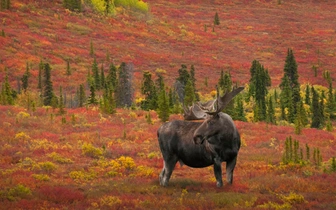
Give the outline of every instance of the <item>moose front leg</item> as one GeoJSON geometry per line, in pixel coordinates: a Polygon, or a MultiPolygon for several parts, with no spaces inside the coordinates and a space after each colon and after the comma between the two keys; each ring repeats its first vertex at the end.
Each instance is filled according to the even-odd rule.
{"type": "Polygon", "coordinates": [[[222,175],[222,166],[220,158],[219,159],[218,157],[214,159],[214,174],[217,182],[216,183],[217,187],[221,187],[223,186],[222,175]]]}

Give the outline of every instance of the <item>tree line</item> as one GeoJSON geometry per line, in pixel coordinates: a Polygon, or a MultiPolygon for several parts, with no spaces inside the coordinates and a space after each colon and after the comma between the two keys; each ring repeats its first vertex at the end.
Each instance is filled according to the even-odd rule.
{"type": "MultiPolygon", "coordinates": [[[[122,62],[119,66],[109,63],[106,69],[103,64],[99,65],[92,51],[93,61],[91,67],[88,71],[86,82],[78,86],[75,94],[69,94],[60,87],[58,91],[53,88],[51,65],[42,61],[38,65],[39,70],[38,77],[38,96],[33,97],[29,87],[32,86],[30,76],[30,66],[27,62],[26,72],[18,80],[17,91],[10,87],[7,72],[1,88],[0,104],[7,105],[14,105],[18,97],[24,98],[24,103],[29,109],[40,105],[58,108],[60,115],[64,113],[65,108],[74,108],[94,105],[99,106],[103,113],[114,114],[116,107],[138,108],[145,110],[155,110],[162,121],[167,121],[172,113],[183,113],[183,106],[187,107],[202,98],[196,86],[196,72],[194,64],[189,68],[183,63],[178,70],[178,75],[172,86],[165,85],[164,71],[153,72],[143,71],[140,91],[142,98],[135,103],[133,82],[134,64],[122,62]]],[[[224,111],[229,114],[236,120],[257,122],[262,121],[273,124],[281,124],[285,123],[294,124],[296,133],[301,133],[302,128],[307,127],[332,129],[331,120],[335,119],[336,94],[333,88],[330,73],[326,71],[323,75],[328,85],[328,91],[309,84],[300,85],[299,81],[298,68],[293,51],[289,48],[285,61],[283,75],[279,87],[271,87],[271,78],[267,69],[257,60],[252,61],[250,69],[250,80],[243,94],[238,95],[227,107],[224,111]]],[[[217,91],[222,95],[226,92],[231,90],[238,85],[233,83],[230,72],[222,70],[216,86],[217,91]]],[[[66,75],[71,76],[70,60],[66,60],[66,75]]]]}

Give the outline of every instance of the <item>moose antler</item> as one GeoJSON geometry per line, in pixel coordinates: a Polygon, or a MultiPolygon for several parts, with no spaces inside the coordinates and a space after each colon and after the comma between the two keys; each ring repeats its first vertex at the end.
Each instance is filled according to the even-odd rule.
{"type": "Polygon", "coordinates": [[[216,107],[214,111],[211,111],[205,112],[210,115],[215,115],[222,111],[236,95],[240,93],[244,88],[244,87],[240,86],[242,87],[234,88],[231,92],[227,92],[222,96],[220,98],[219,93],[218,89],[217,91],[216,107]]]}
{"type": "Polygon", "coordinates": [[[183,108],[184,110],[184,119],[187,120],[198,120],[205,119],[207,116],[207,114],[197,103],[190,106],[188,108],[184,106],[183,108]]]}
{"type": "Polygon", "coordinates": [[[183,107],[184,111],[184,119],[187,120],[200,120],[205,119],[210,115],[215,115],[222,111],[237,94],[241,92],[244,88],[245,87],[237,87],[239,88],[234,88],[231,92],[227,92],[221,97],[219,96],[219,92],[217,89],[217,98],[213,100],[212,100],[202,103],[201,102],[193,103],[193,105],[188,107],[183,107]]]}

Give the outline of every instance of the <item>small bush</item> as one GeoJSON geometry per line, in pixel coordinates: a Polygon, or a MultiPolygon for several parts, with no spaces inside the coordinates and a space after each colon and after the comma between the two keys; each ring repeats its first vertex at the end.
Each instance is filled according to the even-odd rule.
{"type": "Polygon", "coordinates": [[[122,202],[121,199],[117,198],[119,197],[111,196],[105,196],[100,199],[100,204],[103,208],[104,206],[106,207],[118,209],[118,205],[119,207],[122,202]]]}
{"type": "Polygon", "coordinates": [[[49,181],[50,179],[51,178],[47,175],[43,174],[34,174],[32,175],[34,179],[41,181],[49,181]]]}
{"type": "Polygon", "coordinates": [[[70,160],[72,159],[66,158],[65,158],[55,152],[52,153],[47,156],[50,157],[54,160],[52,161],[54,161],[61,164],[70,164],[74,162],[75,161],[70,160]]]}
{"type": "Polygon", "coordinates": [[[24,186],[24,185],[19,184],[13,188],[6,190],[0,191],[0,197],[6,198],[7,199],[11,201],[14,201],[20,199],[26,198],[32,194],[30,188],[24,186]]]}
{"type": "Polygon", "coordinates": [[[97,148],[95,147],[91,144],[84,143],[82,147],[82,154],[83,154],[90,157],[95,158],[97,158],[103,155],[103,152],[101,148],[97,148]]]}

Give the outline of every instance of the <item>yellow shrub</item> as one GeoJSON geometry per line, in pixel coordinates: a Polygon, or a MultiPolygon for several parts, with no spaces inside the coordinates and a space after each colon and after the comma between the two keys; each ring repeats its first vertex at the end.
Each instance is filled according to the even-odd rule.
{"type": "Polygon", "coordinates": [[[89,172],[79,171],[73,171],[69,173],[70,178],[71,178],[77,181],[86,181],[93,180],[97,176],[95,172],[93,171],[89,172]]]}
{"type": "Polygon", "coordinates": [[[88,143],[84,143],[82,147],[82,154],[83,154],[90,157],[97,158],[98,158],[98,157],[103,155],[103,153],[102,149],[94,147],[92,144],[88,143]]]}
{"type": "Polygon", "coordinates": [[[30,114],[26,112],[20,111],[22,112],[20,112],[16,115],[17,119],[23,119],[31,117],[30,116],[30,114]]]}
{"type": "Polygon", "coordinates": [[[57,162],[61,164],[70,164],[74,162],[75,161],[70,160],[72,159],[62,157],[62,156],[55,152],[52,153],[47,156],[50,157],[54,160],[53,161],[57,162]]]}
{"type": "Polygon", "coordinates": [[[15,139],[29,140],[30,138],[31,137],[23,132],[20,132],[15,135],[15,139]]]}
{"type": "Polygon", "coordinates": [[[51,178],[47,175],[43,174],[34,174],[32,175],[34,179],[41,181],[49,181],[50,179],[51,178]]]}
{"type": "Polygon", "coordinates": [[[116,207],[122,203],[122,202],[118,197],[114,196],[103,196],[100,200],[100,205],[103,206],[112,207],[110,208],[115,207],[116,207]]]}
{"type": "Polygon", "coordinates": [[[136,170],[137,172],[137,176],[150,177],[154,175],[154,169],[149,167],[143,166],[138,166],[136,170]]]}
{"type": "Polygon", "coordinates": [[[124,168],[128,170],[131,170],[135,168],[135,164],[133,158],[129,157],[121,156],[118,160],[118,161],[121,165],[124,168]]]}

